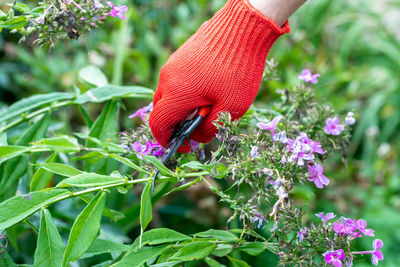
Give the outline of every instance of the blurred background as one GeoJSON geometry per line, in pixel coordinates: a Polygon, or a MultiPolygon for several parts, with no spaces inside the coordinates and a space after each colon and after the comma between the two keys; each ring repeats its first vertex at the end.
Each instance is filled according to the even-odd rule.
{"type": "MultiPolygon", "coordinates": [[[[340,115],[353,110],[358,120],[355,128],[347,167],[339,160],[331,162],[327,175],[331,180],[331,184],[326,190],[319,190],[307,185],[296,192],[294,197],[307,213],[305,222],[316,221],[314,213],[332,211],[341,216],[366,219],[369,227],[374,229],[376,237],[384,241],[383,253],[386,259],[379,266],[400,266],[400,134],[400,0],[335,0],[309,0],[290,21],[292,33],[279,39],[268,56],[278,62],[281,81],[264,82],[254,105],[262,107],[277,98],[276,90],[298,84],[297,76],[304,67],[322,75],[315,87],[318,97],[331,103],[340,115]]],[[[225,0],[132,0],[119,3],[128,4],[127,20],[107,19],[105,24],[77,41],[59,42],[54,49],[32,47],[30,38],[24,43],[18,44],[18,35],[3,30],[0,34],[0,109],[26,96],[57,91],[74,91],[78,70],[90,64],[95,65],[102,69],[113,84],[140,85],[156,89],[159,70],[170,54],[178,47],[224,4],[225,0]]],[[[185,192],[176,194],[160,201],[155,208],[157,213],[151,227],[168,227],[186,233],[191,233],[211,228],[225,228],[228,211],[218,203],[217,198],[199,186],[185,192]]],[[[126,217],[118,222],[118,228],[110,231],[128,242],[138,235],[138,210],[136,194],[111,197],[108,206],[123,211],[126,217]]],[[[133,128],[140,124],[139,120],[128,120],[127,116],[138,108],[147,105],[149,101],[125,102],[126,109],[121,113],[120,130],[133,128]]],[[[12,256],[20,262],[30,262],[33,254],[32,249],[20,238],[8,241],[15,251],[12,256]]],[[[267,266],[276,262],[276,256],[265,253],[259,256],[246,259],[251,266],[267,266]]],[[[68,110],[53,126],[57,128],[79,127],[79,118],[73,126],[68,125],[76,115],[68,110]]],[[[354,249],[370,250],[373,238],[364,238],[354,249]]],[[[91,105],[90,110],[93,117],[101,111],[102,105],[91,105]]],[[[355,266],[370,266],[370,256],[361,261],[355,262],[355,266]]],[[[7,11],[4,0],[0,0],[0,9],[7,11]]],[[[67,200],[63,207],[67,210],[63,216],[69,216],[67,200]]],[[[27,5],[34,6],[35,2],[25,1],[27,5]]],[[[95,263],[89,260],[86,264],[90,266],[95,263]]],[[[25,240],[35,237],[27,234],[25,240]]]]}

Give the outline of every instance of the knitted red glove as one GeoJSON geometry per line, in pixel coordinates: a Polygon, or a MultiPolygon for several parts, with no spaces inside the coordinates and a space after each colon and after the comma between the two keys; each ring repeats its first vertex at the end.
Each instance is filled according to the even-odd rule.
{"type": "MultiPolygon", "coordinates": [[[[228,0],[224,7],[215,14],[210,20],[205,22],[192,37],[175,52],[170,57],[160,72],[159,83],[153,100],[154,108],[150,115],[149,123],[154,137],[162,146],[167,146],[173,127],[186,117],[198,107],[209,105],[213,106],[211,113],[199,126],[193,133],[190,138],[199,142],[209,142],[214,138],[217,131],[212,122],[217,119],[219,113],[228,111],[234,120],[242,117],[251,105],[255,98],[259,89],[268,52],[278,37],[290,31],[288,22],[282,28],[251,6],[248,0],[228,0]]],[[[189,152],[191,147],[187,144],[180,147],[179,152],[189,152]]]]}

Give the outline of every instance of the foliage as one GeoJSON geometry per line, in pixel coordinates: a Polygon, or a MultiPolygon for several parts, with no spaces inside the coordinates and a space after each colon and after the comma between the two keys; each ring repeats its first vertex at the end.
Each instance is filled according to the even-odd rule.
{"type": "MultiPolygon", "coordinates": [[[[317,211],[335,211],[347,217],[365,218],[385,242],[383,249],[385,256],[384,266],[397,266],[399,249],[397,245],[400,239],[398,208],[398,165],[398,93],[399,85],[396,56],[399,52],[398,31],[398,1],[335,1],[323,0],[319,1],[309,1],[291,21],[292,33],[280,40],[271,53],[280,63],[278,67],[281,82],[267,81],[262,87],[255,107],[261,107],[260,100],[265,102],[280,96],[275,89],[286,88],[293,84],[299,70],[308,64],[323,75],[315,91],[319,99],[329,99],[337,110],[352,109],[359,118],[349,152],[349,159],[346,170],[332,158],[325,165],[326,176],[332,178],[328,190],[316,190],[307,184],[292,191],[291,196],[297,205],[302,205],[305,214],[303,222],[316,222],[312,215],[317,211]]],[[[23,97],[53,92],[70,92],[76,83],[83,92],[91,88],[86,82],[82,84],[78,71],[88,64],[100,66],[112,84],[139,84],[154,88],[157,82],[158,71],[168,55],[190,36],[198,26],[222,5],[224,1],[173,0],[164,2],[135,0],[128,5],[131,14],[125,21],[111,20],[78,41],[57,44],[52,50],[29,47],[33,39],[28,38],[25,47],[16,44],[18,35],[10,35],[5,28],[0,35],[0,97],[2,102],[10,104],[23,97]]],[[[223,228],[230,214],[205,188],[203,183],[198,183],[182,193],[176,191],[161,199],[160,194],[153,196],[153,220],[149,227],[167,227],[186,233],[193,233],[212,228],[223,228]]],[[[106,209],[99,238],[111,238],[118,243],[128,243],[139,235],[139,210],[140,188],[134,186],[132,194],[120,195],[113,189],[108,196],[106,209]],[[111,226],[108,217],[121,218],[120,210],[126,216],[115,223],[119,226],[111,226]]],[[[49,122],[47,137],[54,137],[55,133],[72,136],[72,132],[84,132],[86,137],[94,116],[101,112],[102,105],[86,103],[84,109],[79,105],[67,105],[60,110],[56,107],[50,118],[42,117],[43,123],[37,123],[35,132],[39,137],[49,122]]],[[[18,262],[32,262],[36,240],[35,233],[20,224],[7,230],[8,253],[18,262]]],[[[59,162],[65,158],[63,154],[46,152],[45,158],[40,157],[39,162],[43,167],[36,164],[20,169],[29,159],[23,158],[13,173],[10,181],[23,174],[31,175],[32,170],[37,170],[31,179],[36,180],[38,188],[44,188],[53,177],[59,179],[62,172],[54,175],[48,168],[54,169],[53,161],[59,162]]],[[[68,239],[67,225],[71,226],[78,213],[91,198],[80,196],[80,200],[71,198],[49,207],[64,243],[68,239]]],[[[235,254],[236,259],[240,257],[252,266],[263,266],[275,263],[275,257],[269,253],[263,253],[256,257],[235,254]]],[[[121,161],[114,152],[93,152],[87,161],[105,158],[109,166],[121,161]]],[[[13,145],[26,127],[26,119],[7,132],[7,141],[13,145]]],[[[119,109],[121,130],[135,128],[139,120],[127,120],[126,110],[119,109]]],[[[372,243],[358,238],[353,245],[358,250],[369,250],[372,243]]],[[[128,101],[123,104],[129,112],[149,101],[128,101]]],[[[81,259],[80,264],[93,265],[97,257],[81,259]]],[[[66,163],[82,170],[82,162],[71,161],[66,163]]],[[[258,233],[263,234],[274,225],[271,221],[265,229],[257,229],[258,233]]],[[[39,222],[37,214],[30,218],[38,228],[39,222]]],[[[20,188],[27,185],[24,177],[20,183],[20,188]]],[[[116,137],[114,130],[109,130],[109,137],[116,137]]],[[[5,145],[5,135],[1,135],[0,142],[5,145]]],[[[127,190],[127,186],[118,188],[121,193],[127,190]]],[[[236,220],[232,220],[233,227],[239,227],[236,220]]],[[[116,168],[104,167],[110,173],[116,168]]],[[[39,152],[29,152],[29,156],[35,156],[39,152]]],[[[365,266],[362,262],[355,262],[356,266],[365,266]]],[[[26,1],[30,7],[38,4],[26,1]]],[[[8,8],[2,6],[3,11],[8,14],[8,8]]],[[[6,253],[3,259],[8,262],[9,258],[6,253]]],[[[210,156],[208,146],[204,152],[210,156]]],[[[86,141],[77,137],[80,144],[86,141]]],[[[17,146],[29,146],[29,142],[17,146]]],[[[109,247],[121,248],[108,243],[109,247]]],[[[209,263],[213,263],[212,259],[205,259],[209,263]]]]}

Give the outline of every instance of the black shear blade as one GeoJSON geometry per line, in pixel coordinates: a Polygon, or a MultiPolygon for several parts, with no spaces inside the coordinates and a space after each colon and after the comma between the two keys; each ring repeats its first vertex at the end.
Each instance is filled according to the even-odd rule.
{"type": "MultiPolygon", "coordinates": [[[[201,115],[198,115],[193,119],[185,121],[182,125],[176,132],[172,134],[171,138],[167,146],[167,148],[164,155],[163,155],[161,159],[161,163],[165,165],[168,160],[171,159],[176,152],[182,144],[184,144],[185,139],[188,139],[191,134],[198,126],[201,122],[203,118],[201,115]]],[[[152,190],[154,191],[156,179],[159,173],[159,171],[157,170],[153,179],[152,186],[152,190]]]]}

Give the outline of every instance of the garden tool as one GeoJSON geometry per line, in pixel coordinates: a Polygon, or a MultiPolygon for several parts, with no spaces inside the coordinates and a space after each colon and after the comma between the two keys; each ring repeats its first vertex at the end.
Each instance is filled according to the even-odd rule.
{"type": "MultiPolygon", "coordinates": [[[[181,145],[184,144],[185,140],[189,143],[189,137],[193,131],[197,128],[204,118],[210,114],[212,106],[205,106],[198,109],[179,124],[178,124],[172,132],[170,139],[167,145],[165,153],[161,159],[161,163],[165,165],[168,160],[171,159],[181,145]]],[[[152,190],[154,191],[156,179],[160,171],[157,170],[154,177],[152,185],[152,190]]]]}

